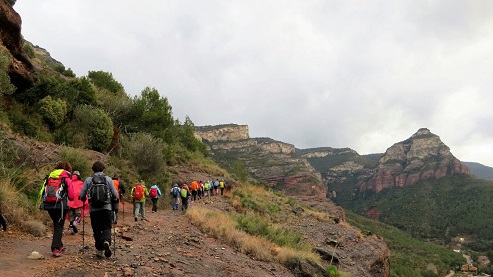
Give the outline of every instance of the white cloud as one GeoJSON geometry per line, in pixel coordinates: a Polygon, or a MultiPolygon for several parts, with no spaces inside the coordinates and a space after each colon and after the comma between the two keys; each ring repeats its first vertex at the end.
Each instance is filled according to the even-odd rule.
{"type": "Polygon", "coordinates": [[[154,87],[170,101],[175,116],[182,120],[188,114],[197,126],[230,123],[249,124],[252,137],[265,136],[290,143],[300,148],[327,146],[352,148],[363,154],[383,152],[394,143],[408,138],[421,127],[426,127],[441,137],[459,159],[479,162],[493,166],[491,143],[493,134],[488,127],[493,117],[489,89],[492,85],[493,57],[490,53],[493,46],[493,18],[489,15],[493,2],[487,0],[418,2],[414,1],[281,1],[166,1],[150,0],[140,4],[133,1],[77,1],[46,0],[42,1],[19,1],[14,7],[23,18],[23,33],[26,39],[47,49],[51,54],[80,76],[91,70],[106,70],[123,84],[129,94],[136,95],[147,86],[154,87]]]}

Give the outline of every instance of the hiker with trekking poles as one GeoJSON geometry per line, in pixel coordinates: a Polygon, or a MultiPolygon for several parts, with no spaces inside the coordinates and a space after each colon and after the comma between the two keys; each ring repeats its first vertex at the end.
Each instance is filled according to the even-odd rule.
{"type": "Polygon", "coordinates": [[[87,177],[79,197],[83,201],[88,197],[90,211],[91,225],[95,242],[95,247],[97,251],[96,256],[100,258],[106,257],[109,258],[112,254],[110,247],[111,243],[111,227],[114,222],[112,204],[118,201],[118,193],[113,184],[112,179],[104,174],[103,171],[106,168],[102,162],[96,161],[92,167],[94,173],[93,176],[87,177]]]}
{"type": "Polygon", "coordinates": [[[62,256],[64,248],[62,240],[64,224],[69,209],[68,204],[68,200],[74,200],[74,191],[71,178],[72,167],[69,162],[61,162],[56,165],[54,169],[45,179],[39,194],[42,199],[40,209],[47,211],[53,222],[53,235],[51,245],[51,249],[53,257],[58,257],[62,256]]]}

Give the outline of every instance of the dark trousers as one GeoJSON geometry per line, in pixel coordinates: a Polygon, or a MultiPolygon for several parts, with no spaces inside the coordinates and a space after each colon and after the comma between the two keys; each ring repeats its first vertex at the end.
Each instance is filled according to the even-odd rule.
{"type": "Polygon", "coordinates": [[[93,230],[93,234],[95,241],[95,248],[98,250],[104,250],[103,243],[106,241],[111,244],[111,228],[113,217],[113,211],[109,210],[100,210],[96,211],[90,212],[91,226],[93,230]]]}
{"type": "Polygon", "coordinates": [[[152,210],[153,212],[157,212],[157,204],[158,198],[153,198],[151,199],[152,203],[152,210]]]}
{"type": "Polygon", "coordinates": [[[62,248],[63,246],[62,240],[64,225],[65,220],[68,209],[64,209],[62,215],[62,210],[60,209],[47,209],[48,213],[53,222],[53,236],[51,246],[51,251],[52,251],[57,248],[62,248]]]}
{"type": "Polygon", "coordinates": [[[182,206],[182,210],[184,210],[188,209],[188,198],[181,197],[182,206]]]}

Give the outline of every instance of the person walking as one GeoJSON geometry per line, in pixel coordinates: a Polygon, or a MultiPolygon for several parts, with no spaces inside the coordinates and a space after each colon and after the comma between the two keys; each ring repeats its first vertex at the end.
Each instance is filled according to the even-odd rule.
{"type": "Polygon", "coordinates": [[[158,212],[157,211],[157,202],[160,196],[161,196],[161,192],[159,188],[156,184],[153,184],[149,190],[149,197],[151,198],[152,204],[152,213],[158,212]]]}
{"type": "Polygon", "coordinates": [[[188,208],[190,193],[190,191],[188,185],[185,183],[182,187],[180,191],[180,195],[182,204],[182,211],[185,212],[188,208]]]}
{"type": "Polygon", "coordinates": [[[170,194],[173,199],[173,210],[178,210],[180,202],[180,189],[177,183],[176,185],[176,182],[172,188],[171,187],[170,194]]]}
{"type": "Polygon", "coordinates": [[[224,189],[226,185],[225,181],[223,180],[222,179],[219,183],[220,193],[222,197],[224,190],[224,189]]]}
{"type": "Polygon", "coordinates": [[[111,243],[111,229],[113,221],[113,217],[112,204],[117,201],[118,194],[114,186],[111,178],[103,173],[105,167],[103,163],[97,160],[92,167],[94,174],[91,176],[85,179],[79,198],[84,201],[87,197],[89,201],[91,225],[95,242],[95,247],[97,251],[96,257],[103,258],[103,253],[108,259],[112,254],[110,247],[111,243]]]}
{"type": "Polygon", "coordinates": [[[47,176],[39,193],[42,198],[40,209],[47,211],[53,223],[53,235],[51,245],[51,249],[53,257],[61,257],[64,249],[62,240],[64,224],[68,211],[68,200],[74,200],[74,190],[71,179],[72,165],[68,162],[60,162],[55,167],[53,171],[47,176]]]}
{"type": "Polygon", "coordinates": [[[146,197],[150,196],[149,195],[149,192],[145,185],[138,183],[132,188],[131,193],[134,205],[134,220],[137,221],[139,213],[141,214],[141,220],[146,220],[145,215],[145,205],[146,197]]]}
{"type": "Polygon", "coordinates": [[[81,180],[80,171],[74,171],[72,175],[72,181],[74,192],[74,200],[68,200],[69,212],[68,210],[69,224],[69,228],[72,234],[78,233],[78,229],[77,227],[80,222],[86,211],[82,210],[87,206],[87,200],[82,202],[79,198],[80,193],[83,187],[84,182],[81,180]]]}
{"type": "Polygon", "coordinates": [[[112,176],[112,181],[118,195],[118,200],[114,203],[112,203],[113,214],[113,218],[114,224],[117,224],[118,218],[118,214],[120,202],[124,201],[123,200],[123,196],[125,192],[125,188],[123,183],[118,174],[114,174],[113,178],[112,176]]]}

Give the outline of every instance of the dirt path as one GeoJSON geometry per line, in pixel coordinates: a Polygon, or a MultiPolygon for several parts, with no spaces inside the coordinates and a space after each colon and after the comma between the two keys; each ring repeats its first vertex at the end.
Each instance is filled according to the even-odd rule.
{"type": "MultiPolygon", "coordinates": [[[[82,253],[82,237],[81,232],[71,236],[67,229],[64,234],[63,241],[66,248],[63,256],[59,258],[53,258],[50,251],[51,235],[43,238],[36,238],[13,231],[7,232],[0,232],[0,276],[85,276],[212,276],[216,277],[227,276],[279,276],[286,277],[294,275],[287,269],[277,264],[253,260],[248,256],[239,252],[209,235],[203,233],[196,227],[189,222],[188,218],[178,211],[174,211],[170,208],[160,210],[156,213],[150,213],[150,203],[146,203],[147,221],[134,221],[130,205],[126,203],[124,221],[121,213],[117,230],[125,230],[134,239],[130,241],[123,240],[120,236],[116,240],[116,255],[109,259],[100,259],[95,257],[95,251],[89,216],[85,220],[85,231],[84,242],[86,250],[82,253]],[[45,257],[39,260],[31,260],[27,258],[33,251],[37,251],[45,257]]],[[[202,201],[191,204],[198,206],[206,205],[210,208],[225,209],[229,205],[224,198],[217,197],[213,203],[202,201]]]]}

